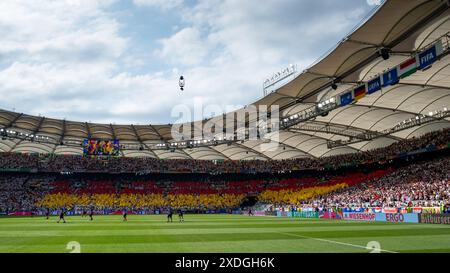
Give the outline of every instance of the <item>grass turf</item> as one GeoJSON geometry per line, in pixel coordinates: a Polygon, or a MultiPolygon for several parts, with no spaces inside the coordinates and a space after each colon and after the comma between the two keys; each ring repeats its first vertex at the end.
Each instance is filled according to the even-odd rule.
{"type": "Polygon", "coordinates": [[[118,216],[96,216],[93,222],[78,216],[66,217],[67,223],[56,223],[56,216],[47,221],[44,217],[24,218],[0,218],[0,253],[19,252],[57,253],[71,252],[65,248],[68,242],[73,241],[80,242],[82,253],[95,252],[119,253],[128,252],[152,252],[163,253],[168,252],[221,253],[246,252],[244,253],[271,252],[277,253],[290,252],[300,253],[305,252],[371,252],[366,247],[369,242],[374,241],[379,242],[381,250],[388,252],[450,252],[450,226],[444,225],[383,223],[379,222],[357,222],[316,219],[300,219],[265,217],[252,217],[236,215],[185,215],[185,223],[179,223],[176,215],[173,223],[166,223],[165,215],[155,216],[141,216],[129,215],[129,222],[122,222],[122,217],[118,216]]]}

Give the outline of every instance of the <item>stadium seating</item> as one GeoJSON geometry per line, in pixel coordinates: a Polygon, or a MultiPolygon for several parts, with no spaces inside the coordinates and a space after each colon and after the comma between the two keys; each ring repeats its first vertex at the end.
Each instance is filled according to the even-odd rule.
{"type": "Polygon", "coordinates": [[[279,161],[248,161],[244,162],[224,161],[223,165],[216,165],[220,172],[215,174],[203,173],[212,163],[208,161],[191,161],[182,168],[188,168],[188,173],[166,174],[159,169],[178,170],[180,164],[185,164],[185,160],[163,161],[148,159],[112,158],[107,162],[94,158],[79,158],[71,156],[55,157],[46,155],[4,154],[0,155],[0,166],[3,170],[0,180],[0,212],[23,211],[36,211],[47,208],[79,208],[94,207],[98,209],[118,210],[125,208],[151,210],[163,210],[169,207],[189,210],[232,209],[238,208],[249,196],[264,204],[276,204],[280,206],[304,206],[324,208],[386,206],[406,207],[411,205],[430,206],[447,205],[450,201],[449,169],[450,159],[448,153],[449,129],[427,134],[420,138],[396,143],[386,148],[364,153],[337,156],[315,160],[298,159],[279,161]],[[152,169],[157,170],[157,174],[140,175],[136,174],[105,174],[102,169],[107,163],[111,167],[128,171],[135,171],[144,163],[152,169]],[[431,149],[431,155],[422,161],[417,161],[420,154],[415,153],[409,157],[404,157],[406,152],[429,147],[431,144],[442,149],[431,149]],[[58,172],[72,168],[83,170],[76,174],[63,175],[58,172]],[[309,171],[301,171],[296,164],[300,162],[308,167],[309,171]],[[254,173],[243,172],[248,169],[259,170],[254,173]],[[441,157],[433,160],[434,152],[441,157]],[[346,167],[339,168],[341,163],[346,163],[346,167]],[[392,154],[403,155],[397,158],[392,154]]]}
{"type": "Polygon", "coordinates": [[[417,138],[408,139],[394,143],[387,147],[358,153],[338,155],[316,159],[310,158],[299,158],[287,160],[266,160],[235,161],[227,160],[220,162],[216,162],[205,160],[162,160],[151,158],[139,158],[113,157],[102,159],[94,157],[69,156],[35,155],[8,153],[0,153],[0,170],[21,170],[25,169],[43,172],[72,172],[137,173],[141,172],[150,173],[154,172],[159,173],[230,173],[234,174],[241,173],[284,173],[296,170],[304,170],[337,169],[343,166],[351,166],[389,160],[405,153],[427,148],[434,150],[448,147],[450,140],[450,128],[429,133],[417,138]]]}

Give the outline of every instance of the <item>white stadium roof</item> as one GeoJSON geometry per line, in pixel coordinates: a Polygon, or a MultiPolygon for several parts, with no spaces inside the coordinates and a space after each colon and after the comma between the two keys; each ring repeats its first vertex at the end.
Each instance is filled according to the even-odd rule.
{"type": "MultiPolygon", "coordinates": [[[[369,150],[375,148],[386,146],[398,140],[410,138],[432,131],[450,126],[450,119],[446,118],[383,136],[370,141],[363,141],[330,149],[327,144],[328,141],[345,140],[357,133],[375,133],[391,128],[402,121],[446,107],[450,107],[450,55],[445,55],[429,69],[421,71],[401,80],[399,84],[385,88],[380,92],[366,96],[355,103],[333,110],[326,116],[321,116],[280,131],[278,142],[275,149],[268,149],[267,141],[259,140],[247,141],[204,147],[170,150],[153,148],[157,143],[172,141],[171,125],[125,125],[99,124],[69,121],[40,117],[0,110],[0,129],[42,136],[54,140],[50,143],[6,137],[0,140],[0,152],[46,153],[65,154],[82,154],[82,147],[66,143],[80,143],[89,136],[101,139],[119,139],[121,144],[143,148],[139,149],[124,149],[122,155],[132,157],[152,157],[164,159],[199,159],[208,160],[221,159],[244,160],[250,159],[275,160],[303,157],[321,157],[369,150]]],[[[335,49],[289,83],[256,102],[255,105],[278,105],[282,109],[281,116],[289,116],[314,105],[321,99],[330,98],[384,71],[401,63],[439,38],[450,32],[450,10],[447,1],[433,0],[387,0],[376,13],[361,26],[338,44],[335,49]],[[379,49],[385,47],[391,50],[390,58],[386,60],[379,56],[379,49]],[[330,87],[333,81],[338,82],[338,87],[335,91],[330,87]]],[[[196,122],[193,126],[199,126],[200,122],[196,122]]]]}

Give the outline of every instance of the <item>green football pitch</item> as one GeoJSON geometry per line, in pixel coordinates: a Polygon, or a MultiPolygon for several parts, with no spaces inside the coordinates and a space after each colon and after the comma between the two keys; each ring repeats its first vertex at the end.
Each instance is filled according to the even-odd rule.
{"type": "Polygon", "coordinates": [[[219,253],[277,253],[292,252],[296,253],[337,252],[370,252],[379,249],[383,252],[450,252],[450,225],[404,224],[373,222],[354,222],[334,220],[277,218],[273,217],[252,217],[237,215],[185,215],[185,223],[179,223],[176,215],[173,223],[167,223],[164,215],[156,216],[141,216],[129,215],[129,222],[122,222],[122,217],[118,216],[96,216],[92,222],[79,216],[67,217],[67,223],[56,223],[56,216],[47,221],[44,217],[24,218],[0,218],[0,252],[70,253],[67,247],[69,242],[77,242],[82,253],[95,252],[118,253],[133,252],[151,252],[164,253],[168,252],[219,253]],[[376,248],[367,248],[368,244],[376,248]]]}

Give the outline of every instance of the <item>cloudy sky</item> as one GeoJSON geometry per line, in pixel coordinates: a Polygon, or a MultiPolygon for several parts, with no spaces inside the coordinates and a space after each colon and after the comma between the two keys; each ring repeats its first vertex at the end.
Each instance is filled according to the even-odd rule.
{"type": "Polygon", "coordinates": [[[246,105],[262,97],[262,82],[268,76],[292,63],[304,69],[340,41],[351,29],[369,15],[379,1],[375,0],[263,0],[25,0],[1,0],[0,8],[0,108],[30,114],[71,120],[126,124],[171,123],[179,118],[170,114],[174,106],[181,104],[193,107],[195,101],[208,105],[246,105]],[[186,77],[186,90],[182,93],[177,85],[180,74],[186,77]]]}

